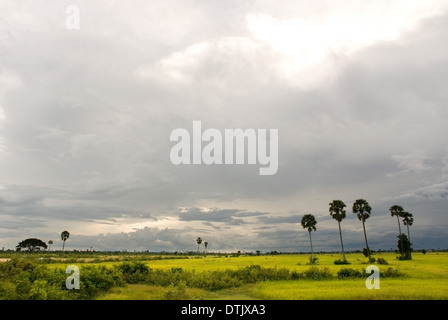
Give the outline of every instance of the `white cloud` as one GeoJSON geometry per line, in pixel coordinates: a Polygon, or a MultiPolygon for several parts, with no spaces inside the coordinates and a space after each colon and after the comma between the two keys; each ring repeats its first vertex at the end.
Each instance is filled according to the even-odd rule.
{"type": "Polygon", "coordinates": [[[367,3],[363,1],[331,2],[326,1],[322,9],[307,15],[299,13],[300,18],[287,19],[277,18],[267,13],[250,13],[246,16],[248,27],[252,32],[256,39],[261,39],[283,54],[282,61],[278,63],[283,66],[283,76],[293,84],[302,87],[313,86],[319,82],[333,76],[339,64],[357,52],[378,42],[398,40],[402,35],[412,30],[421,19],[440,14],[448,9],[446,2],[440,1],[399,1],[371,1],[367,3]]]}

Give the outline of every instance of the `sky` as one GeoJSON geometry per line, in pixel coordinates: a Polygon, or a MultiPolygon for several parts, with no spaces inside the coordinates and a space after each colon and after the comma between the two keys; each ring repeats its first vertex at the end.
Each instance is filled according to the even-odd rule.
{"type": "Polygon", "coordinates": [[[448,248],[448,125],[448,1],[433,0],[255,1],[168,0],[164,1],[0,0],[0,248],[13,249],[21,240],[32,237],[54,242],[52,249],[62,249],[61,231],[69,230],[66,250],[188,251],[197,249],[196,237],[208,242],[208,251],[309,251],[308,233],[300,224],[303,214],[315,214],[318,229],[312,233],[314,251],[340,251],[338,224],[329,214],[329,202],[338,199],[345,201],[347,216],[341,224],[345,250],[362,250],[365,246],[362,225],[351,209],[355,199],[366,199],[373,209],[365,227],[371,250],[397,248],[398,223],[388,210],[394,204],[415,215],[410,234],[414,248],[448,248]],[[202,129],[278,130],[278,171],[271,175],[259,175],[259,164],[173,164],[169,154],[176,142],[170,141],[170,133],[179,128],[192,132],[194,121],[201,121],[202,129]],[[74,5],[78,12],[66,9],[74,5]]]}

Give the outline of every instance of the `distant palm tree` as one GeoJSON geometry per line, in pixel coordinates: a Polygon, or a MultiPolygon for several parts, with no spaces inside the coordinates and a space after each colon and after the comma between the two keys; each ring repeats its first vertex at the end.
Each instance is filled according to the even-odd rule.
{"type": "Polygon", "coordinates": [[[201,242],[202,244],[202,238],[200,237],[199,236],[196,240],[196,241],[198,245],[198,251],[199,253],[199,249],[201,242]]]}
{"type": "Polygon", "coordinates": [[[405,226],[406,224],[408,235],[408,240],[411,241],[410,236],[409,230],[409,226],[412,226],[414,221],[413,216],[413,214],[408,212],[405,212],[403,216],[403,222],[405,226]]]}
{"type": "Polygon", "coordinates": [[[303,228],[308,230],[309,234],[310,243],[311,251],[311,255],[313,262],[314,260],[314,256],[312,244],[311,231],[316,231],[316,226],[317,222],[313,214],[307,214],[302,217],[301,224],[303,228]]]}
{"type": "Polygon", "coordinates": [[[206,240],[204,243],[205,248],[205,252],[207,252],[208,243],[206,240]]]}
{"type": "Polygon", "coordinates": [[[346,213],[344,209],[346,206],[344,202],[340,200],[333,200],[329,205],[329,211],[332,218],[338,221],[339,231],[343,257],[343,260],[346,261],[344,248],[343,245],[342,235],[340,223],[346,216],[346,213]]]}
{"type": "Polygon", "coordinates": [[[362,221],[367,252],[369,261],[371,260],[370,250],[368,244],[366,233],[365,225],[365,221],[369,218],[371,213],[371,209],[372,209],[367,201],[363,199],[359,199],[354,202],[353,207],[352,206],[353,213],[356,213],[359,220],[362,221]]]}
{"type": "Polygon", "coordinates": [[[49,240],[48,242],[49,246],[48,247],[48,251],[49,251],[52,244],[54,243],[53,240],[49,240]]]}
{"type": "MultiPolygon", "coordinates": [[[[391,206],[389,210],[390,210],[391,216],[396,216],[397,218],[398,225],[399,229],[399,239],[401,239],[401,233],[402,235],[401,228],[399,218],[404,216],[404,208],[398,205],[394,205],[392,206],[391,206]]],[[[402,245],[401,247],[400,245],[400,252],[402,256],[403,254],[402,245]]]]}
{"type": "Polygon", "coordinates": [[[65,245],[65,241],[69,238],[70,234],[68,231],[63,231],[61,234],[61,239],[63,242],[63,246],[62,251],[64,251],[65,245]]]}

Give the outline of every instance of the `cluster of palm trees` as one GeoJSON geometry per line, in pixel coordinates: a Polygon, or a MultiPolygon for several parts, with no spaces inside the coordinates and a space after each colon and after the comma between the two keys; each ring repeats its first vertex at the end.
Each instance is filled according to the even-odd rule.
{"type": "MultiPolygon", "coordinates": [[[[362,223],[367,254],[370,262],[371,259],[371,252],[368,245],[365,223],[370,216],[372,209],[368,202],[364,199],[358,199],[353,203],[352,212],[356,214],[358,218],[362,223]]],[[[341,227],[341,222],[346,216],[345,203],[341,200],[333,200],[329,205],[329,210],[331,217],[338,222],[339,232],[342,250],[343,261],[346,261],[345,253],[343,243],[341,227]]],[[[392,216],[396,216],[397,218],[399,229],[399,241],[402,241],[403,237],[400,224],[399,218],[403,218],[403,222],[407,229],[409,242],[410,240],[409,227],[414,223],[413,214],[405,211],[400,205],[394,205],[389,209],[392,216]]],[[[311,250],[311,259],[314,260],[314,254],[312,244],[311,231],[316,231],[317,222],[313,214],[305,214],[302,218],[301,223],[302,227],[308,230],[311,250]]],[[[403,248],[403,243],[400,246],[400,252],[402,256],[404,255],[403,248]]]]}
{"type": "MultiPolygon", "coordinates": [[[[64,231],[62,232],[61,233],[61,239],[63,242],[62,252],[63,250],[64,252],[65,247],[65,243],[68,238],[69,238],[70,234],[68,231],[64,231]]],[[[48,245],[48,250],[50,250],[51,245],[54,243],[53,240],[49,240],[48,242],[49,246],[48,245]]]]}
{"type": "MultiPolygon", "coordinates": [[[[198,246],[198,254],[200,250],[200,245],[201,245],[203,240],[201,239],[203,238],[199,237],[196,240],[196,242],[198,246]]],[[[208,242],[206,241],[204,242],[205,252],[207,252],[208,242]]]]}

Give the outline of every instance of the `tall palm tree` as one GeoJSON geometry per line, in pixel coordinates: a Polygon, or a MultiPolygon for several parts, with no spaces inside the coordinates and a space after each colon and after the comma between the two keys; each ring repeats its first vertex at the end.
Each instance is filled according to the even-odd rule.
{"type": "Polygon", "coordinates": [[[329,211],[332,218],[338,221],[339,231],[343,257],[343,260],[346,261],[344,248],[343,245],[342,235],[340,223],[346,216],[346,213],[344,209],[346,206],[344,202],[340,200],[333,200],[329,205],[329,211]]]}
{"type": "Polygon", "coordinates": [[[201,242],[202,244],[202,238],[200,237],[199,236],[196,240],[196,241],[198,245],[198,251],[199,253],[199,249],[201,242]]]}
{"type": "MultiPolygon", "coordinates": [[[[392,206],[391,206],[389,210],[390,210],[391,216],[396,216],[397,218],[398,225],[399,229],[399,239],[401,239],[401,233],[402,235],[401,228],[399,218],[404,216],[404,208],[398,205],[394,205],[392,206]]],[[[401,255],[403,255],[403,252],[402,247],[401,245],[400,250],[401,255]]]]}
{"type": "Polygon", "coordinates": [[[302,217],[301,224],[303,228],[308,230],[309,234],[310,243],[312,260],[314,261],[314,256],[312,244],[311,231],[316,231],[316,226],[317,222],[313,214],[307,214],[302,217]]]}
{"type": "Polygon", "coordinates": [[[48,242],[49,246],[48,247],[48,251],[49,251],[52,244],[54,243],[53,240],[49,240],[48,242]]]}
{"type": "Polygon", "coordinates": [[[371,260],[370,250],[368,244],[366,233],[365,224],[365,220],[366,220],[370,217],[371,211],[371,207],[367,201],[363,199],[357,199],[354,203],[352,209],[353,213],[356,213],[359,220],[362,221],[367,252],[369,261],[371,260]]]}
{"type": "Polygon", "coordinates": [[[404,212],[403,218],[403,222],[405,226],[406,224],[408,235],[409,242],[410,240],[411,242],[409,230],[409,226],[412,226],[414,221],[413,216],[413,214],[408,212],[404,212]]]}
{"type": "Polygon", "coordinates": [[[62,251],[64,251],[65,245],[65,241],[69,238],[70,234],[68,231],[63,231],[61,234],[61,239],[63,242],[63,246],[62,251]]]}
{"type": "Polygon", "coordinates": [[[208,243],[206,240],[204,243],[205,248],[205,252],[207,252],[208,243]]]}

